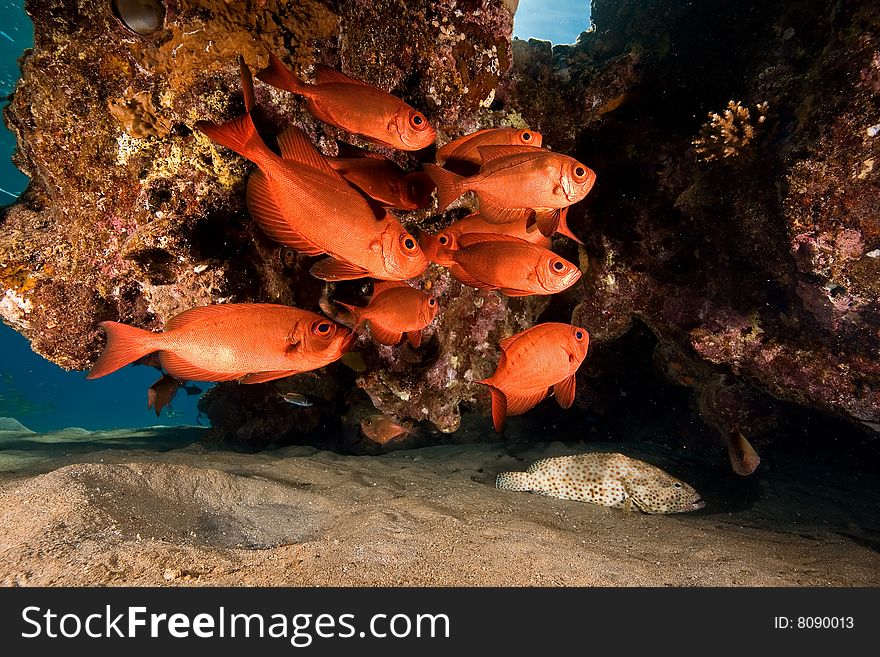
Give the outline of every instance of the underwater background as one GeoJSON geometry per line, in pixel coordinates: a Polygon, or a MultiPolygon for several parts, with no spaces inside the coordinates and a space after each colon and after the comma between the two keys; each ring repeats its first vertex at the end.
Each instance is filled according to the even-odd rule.
{"type": "MultiPolygon", "coordinates": [[[[1,328],[0,432],[0,584],[187,584],[880,585],[880,221],[877,210],[880,146],[880,12],[873,3],[746,4],[632,0],[583,2],[428,0],[413,3],[341,1],[147,0],[167,10],[162,28],[135,35],[105,1],[36,0],[27,4],[41,30],[4,117],[21,139],[16,162],[36,173],[32,188],[11,161],[15,138],[0,129],[0,203],[19,201],[0,211],[1,328]],[[150,365],[129,366],[93,381],[84,378],[105,342],[96,322],[113,318],[153,330],[185,308],[232,301],[271,301],[331,314],[334,301],[365,305],[370,288],[359,280],[327,285],[309,275],[309,259],[270,241],[249,218],[243,191],[252,165],[207,140],[196,122],[229,120],[244,108],[237,57],[262,68],[272,50],[301,71],[319,59],[385,87],[424,111],[446,140],[483,128],[505,126],[539,131],[552,151],[571,155],[597,172],[596,185],[567,215],[573,238],[556,235],[553,249],[584,272],[577,285],[553,296],[512,298],[461,284],[438,266],[423,276],[443,310],[418,347],[381,345],[363,335],[355,357],[320,370],[259,385],[198,383],[202,395],[179,393],[158,418],[147,406],[147,390],[160,374],[150,365]],[[496,474],[522,471],[538,459],[592,452],[618,452],[661,468],[699,491],[706,507],[678,516],[626,514],[581,502],[495,489],[496,474]],[[541,322],[568,322],[589,329],[590,345],[568,410],[549,398],[495,432],[489,396],[480,381],[497,367],[500,340],[541,322]],[[367,431],[381,422],[401,424],[387,445],[367,431]],[[97,234],[105,249],[87,246],[97,234]]],[[[297,100],[262,83],[257,86],[255,119],[265,139],[295,122],[326,152],[351,135],[318,120],[297,100]]],[[[19,2],[4,2],[0,44],[2,96],[10,96],[19,73],[16,60],[33,42],[33,29],[19,2]]],[[[444,213],[432,207],[407,214],[407,227],[434,233],[475,208],[466,198],[444,213]]],[[[414,155],[394,153],[395,162],[409,171],[424,163],[414,155]]]]}

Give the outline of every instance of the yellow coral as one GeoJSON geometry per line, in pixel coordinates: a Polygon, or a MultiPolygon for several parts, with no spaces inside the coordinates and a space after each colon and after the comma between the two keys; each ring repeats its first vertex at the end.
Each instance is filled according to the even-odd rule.
{"type": "MultiPolygon", "coordinates": [[[[750,111],[738,101],[729,100],[727,108],[722,114],[711,112],[707,115],[710,120],[701,127],[700,134],[693,142],[699,157],[705,161],[736,156],[752,141],[755,135],[755,129],[752,124],[750,111]]],[[[755,106],[758,124],[764,123],[769,106],[766,101],[755,106]]]]}

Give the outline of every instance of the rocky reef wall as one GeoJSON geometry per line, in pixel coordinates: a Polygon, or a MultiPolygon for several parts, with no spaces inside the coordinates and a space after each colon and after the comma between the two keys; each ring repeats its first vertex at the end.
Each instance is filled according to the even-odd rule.
{"type": "MultiPolygon", "coordinates": [[[[498,357],[497,340],[538,320],[572,321],[589,329],[595,350],[579,376],[577,405],[590,412],[613,407],[603,381],[614,375],[638,379],[649,370],[690,389],[704,420],[724,434],[766,435],[781,423],[792,404],[845,420],[871,433],[880,427],[880,10],[871,3],[786,2],[751,6],[721,1],[595,0],[592,29],[571,47],[511,40],[510,3],[471,0],[240,2],[166,0],[161,25],[145,36],[127,29],[108,3],[91,0],[32,0],[26,4],[35,24],[35,47],[22,61],[23,76],[4,118],[20,140],[15,163],[33,179],[27,193],[0,218],[0,315],[30,340],[35,350],[65,368],[87,368],[103,345],[97,322],[110,318],[153,329],[187,307],[218,302],[260,300],[317,309],[329,296],[357,304],[366,290],[354,282],[329,289],[306,273],[310,260],[269,241],[249,219],[242,199],[248,164],[192,130],[197,119],[224,120],[242,111],[236,56],[258,69],[276,51],[300,72],[316,61],[335,65],[405,98],[425,112],[444,139],[490,125],[527,125],[543,133],[545,145],[583,160],[599,174],[595,189],[568,216],[585,249],[560,239],[557,249],[586,270],[579,285],[553,300],[514,301],[461,286],[436,267],[426,275],[443,309],[420,351],[358,343],[366,369],[355,373],[334,365],[332,386],[307,376],[242,392],[229,383],[213,389],[204,402],[218,433],[254,442],[323,426],[315,410],[286,408],[275,399],[277,385],[322,396],[326,417],[340,418],[360,387],[375,407],[404,419],[426,420],[445,433],[458,428],[462,408],[484,409],[485,397],[476,381],[490,374],[498,357]],[[633,333],[646,331],[654,338],[653,355],[641,363],[617,358],[633,333]],[[624,374],[614,371],[621,361],[633,368],[624,374]]],[[[256,121],[267,138],[294,121],[329,155],[337,138],[358,141],[311,118],[297,98],[259,84],[256,121]]],[[[441,217],[427,211],[402,216],[410,228],[440,226],[467,211],[460,207],[441,217]]],[[[414,166],[411,155],[394,154],[401,165],[414,166]]]]}

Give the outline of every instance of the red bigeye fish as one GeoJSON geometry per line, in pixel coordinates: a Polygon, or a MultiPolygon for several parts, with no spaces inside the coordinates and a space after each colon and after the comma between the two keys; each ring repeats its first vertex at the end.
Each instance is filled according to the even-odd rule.
{"type": "Polygon", "coordinates": [[[727,438],[727,445],[728,455],[731,466],[735,473],[741,476],[749,476],[756,470],[761,461],[760,457],[749,442],[738,429],[730,433],[727,438]]]}
{"type": "MultiPolygon", "coordinates": [[[[465,233],[503,234],[525,240],[542,247],[550,249],[551,239],[543,235],[534,226],[527,230],[525,222],[520,222],[497,224],[488,222],[478,213],[473,213],[453,223],[441,231],[438,235],[443,234],[454,240],[465,233]]],[[[440,242],[444,246],[448,246],[450,242],[440,242]]],[[[424,236],[419,236],[421,242],[424,236]]]]}
{"type": "Polygon", "coordinates": [[[391,418],[387,416],[379,414],[375,414],[362,419],[360,425],[365,436],[371,440],[381,445],[384,445],[397,438],[403,435],[414,435],[412,429],[397,423],[391,418]]]}
{"type": "Polygon", "coordinates": [[[480,213],[485,220],[495,223],[504,223],[518,221],[536,222],[542,234],[549,236],[555,232],[559,224],[560,210],[584,198],[593,186],[596,177],[594,172],[573,158],[539,148],[516,146],[483,146],[477,148],[483,163],[478,174],[466,178],[431,164],[425,164],[425,171],[437,185],[440,211],[467,191],[474,191],[480,202],[480,213]]]}
{"type": "Polygon", "coordinates": [[[577,266],[542,247],[514,237],[498,234],[468,233],[456,237],[442,232],[435,236],[422,235],[422,242],[425,252],[432,261],[449,269],[452,275],[463,284],[482,289],[498,290],[509,296],[544,295],[558,293],[573,285],[580,277],[581,273],[577,266]]]}
{"type": "Polygon", "coordinates": [[[542,147],[542,135],[535,131],[525,129],[505,128],[493,128],[480,130],[453,140],[437,150],[436,157],[436,163],[441,166],[448,162],[465,162],[479,166],[482,162],[478,149],[480,146],[504,145],[542,147]]]}
{"type": "Polygon", "coordinates": [[[320,368],[340,358],[351,346],[357,337],[353,332],[315,313],[283,305],[246,303],[214,305],[190,309],[170,319],[163,332],[156,333],[108,320],[100,323],[108,338],[105,348],[86,378],[92,379],[104,376],[150,353],[157,352],[162,366],[170,376],[180,381],[221,381],[236,380],[248,384],[269,381],[320,368]]]}
{"type": "Polygon", "coordinates": [[[242,61],[242,77],[246,114],[221,125],[200,121],[195,126],[210,138],[254,162],[259,168],[248,180],[247,202],[250,213],[269,237],[307,255],[329,254],[330,258],[326,258],[312,266],[311,273],[318,278],[331,281],[370,277],[385,280],[405,280],[420,275],[428,264],[414,238],[408,234],[399,221],[386,212],[378,217],[366,199],[329,165],[324,157],[297,127],[291,127],[278,136],[280,157],[268,148],[257,133],[250,114],[253,104],[253,87],[249,71],[242,61]]]}
{"type": "Polygon", "coordinates": [[[368,84],[350,77],[325,65],[315,64],[315,84],[304,83],[291,73],[278,58],[270,54],[270,65],[257,74],[257,78],[273,86],[306,97],[308,111],[321,121],[363,136],[375,143],[406,151],[420,150],[434,143],[437,134],[422,113],[416,110],[399,98],[368,84]]]}
{"type": "Polygon", "coordinates": [[[383,207],[410,211],[430,206],[430,198],[435,186],[427,174],[420,172],[407,173],[395,163],[379,155],[372,154],[361,157],[349,157],[327,158],[328,164],[351,184],[383,207]]]}
{"type": "Polygon", "coordinates": [[[568,409],[575,399],[575,374],[586,356],[590,337],[585,329],[562,323],[545,323],[537,325],[500,342],[502,354],[494,375],[480,382],[489,386],[492,397],[492,416],[495,429],[500,432],[507,416],[525,413],[546,397],[552,387],[557,401],[562,408],[568,409]]]}
{"type": "Polygon", "coordinates": [[[373,337],[382,345],[397,345],[405,334],[410,344],[417,348],[421,343],[421,331],[432,322],[436,314],[438,306],[433,296],[404,283],[392,282],[375,282],[372,298],[366,307],[357,307],[337,302],[351,312],[358,328],[365,322],[369,322],[373,337]]]}

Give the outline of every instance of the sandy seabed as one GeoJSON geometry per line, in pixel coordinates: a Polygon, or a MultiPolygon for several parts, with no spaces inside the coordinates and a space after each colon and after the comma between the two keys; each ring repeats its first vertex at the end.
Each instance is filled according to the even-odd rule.
{"type": "Polygon", "coordinates": [[[880,476],[874,472],[852,473],[820,461],[765,460],[755,479],[746,483],[719,469],[695,478],[695,464],[648,445],[632,446],[554,443],[449,445],[394,452],[381,456],[353,456],[299,447],[245,454],[199,444],[203,429],[193,427],[90,433],[75,430],[53,434],[0,431],[0,584],[9,585],[498,585],[659,586],[880,585],[878,513],[880,506],[880,476]],[[539,457],[612,449],[647,460],[694,484],[708,501],[706,510],[685,515],[653,516],[493,488],[497,472],[522,469],[539,457]]]}

